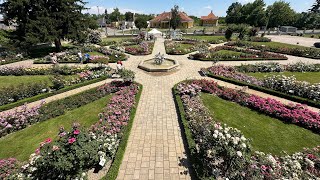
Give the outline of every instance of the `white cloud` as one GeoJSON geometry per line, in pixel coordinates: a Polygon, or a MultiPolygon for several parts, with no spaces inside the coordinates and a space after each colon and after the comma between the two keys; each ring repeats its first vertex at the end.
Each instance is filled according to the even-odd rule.
{"type": "Polygon", "coordinates": [[[237,2],[239,2],[243,4],[249,3],[255,1],[253,0],[237,0],[237,2]]]}
{"type": "MultiPolygon", "coordinates": [[[[99,11],[100,14],[104,13],[106,8],[102,6],[92,6],[90,7],[86,7],[89,9],[84,13],[97,14],[98,14],[99,11]]],[[[133,13],[143,13],[143,11],[136,10],[132,9],[124,8],[119,8],[119,11],[122,13],[129,12],[129,11],[133,13]]],[[[109,13],[113,12],[114,8],[107,8],[108,13],[109,13]]]]}
{"type": "Polygon", "coordinates": [[[205,6],[204,9],[211,9],[213,8],[209,5],[207,6],[205,6]]]}

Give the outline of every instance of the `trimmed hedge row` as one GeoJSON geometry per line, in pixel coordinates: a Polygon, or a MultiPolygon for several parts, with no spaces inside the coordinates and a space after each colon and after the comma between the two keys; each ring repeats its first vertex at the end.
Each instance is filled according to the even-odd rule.
{"type": "Polygon", "coordinates": [[[136,104],[130,113],[130,119],[127,126],[123,129],[123,135],[116,153],[115,157],[109,170],[108,169],[108,173],[101,179],[110,180],[114,180],[117,178],[118,174],[124,155],[127,145],[128,141],[131,131],[133,125],[134,119],[139,102],[143,88],[143,86],[142,85],[137,83],[139,86],[139,92],[136,96],[135,98],[136,104]]]}
{"type": "Polygon", "coordinates": [[[29,103],[37,101],[51,96],[75,89],[88,85],[107,79],[107,77],[101,77],[103,78],[99,78],[91,80],[81,83],[71,86],[61,89],[60,90],[34,96],[33,97],[24,99],[10,104],[5,104],[7,105],[0,106],[0,112],[14,108],[22,105],[26,103],[29,103]]]}
{"type": "Polygon", "coordinates": [[[299,103],[308,105],[313,107],[320,108],[320,103],[310,100],[296,96],[290,95],[280,92],[265,88],[254,85],[239,81],[224,77],[220,76],[217,76],[211,73],[206,73],[207,76],[217,79],[234,84],[242,86],[247,86],[251,89],[259,91],[272,95],[290,100],[299,103]]]}

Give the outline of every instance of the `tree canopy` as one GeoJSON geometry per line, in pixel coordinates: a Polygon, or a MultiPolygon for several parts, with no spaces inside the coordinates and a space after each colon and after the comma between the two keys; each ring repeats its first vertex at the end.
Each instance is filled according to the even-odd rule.
{"type": "Polygon", "coordinates": [[[137,17],[139,18],[136,18],[135,22],[135,26],[140,30],[143,28],[147,28],[148,24],[146,18],[142,17],[137,17]]]}
{"type": "Polygon", "coordinates": [[[267,19],[266,18],[266,13],[264,9],[265,8],[265,4],[263,0],[256,0],[251,3],[248,3],[244,5],[238,2],[232,3],[227,10],[226,23],[230,24],[235,23],[245,23],[254,26],[261,26],[265,25],[267,19]]]}
{"type": "Polygon", "coordinates": [[[120,20],[121,14],[118,8],[115,8],[112,13],[109,14],[109,18],[111,22],[116,22],[120,20]]]}
{"type": "Polygon", "coordinates": [[[85,40],[87,36],[86,31],[87,33],[90,19],[81,11],[85,10],[85,3],[81,0],[61,0],[57,1],[39,0],[33,0],[32,3],[28,0],[5,0],[0,7],[2,15],[3,14],[7,23],[15,21],[17,24],[17,29],[15,32],[15,42],[20,46],[29,47],[38,43],[55,42],[57,52],[62,49],[61,40],[64,39],[81,42],[85,40]]]}
{"type": "Polygon", "coordinates": [[[295,11],[291,8],[289,3],[282,1],[277,1],[272,4],[273,5],[268,6],[267,11],[267,13],[269,17],[269,26],[271,27],[275,27],[287,25],[293,25],[293,24],[295,21],[296,15],[295,11]]]}
{"type": "Polygon", "coordinates": [[[170,25],[175,31],[176,29],[180,24],[181,20],[179,14],[179,7],[180,6],[176,5],[171,9],[171,16],[170,25]]]}
{"type": "Polygon", "coordinates": [[[310,11],[314,13],[320,13],[320,0],[316,0],[316,1],[312,7],[311,7],[310,11]]]}
{"type": "Polygon", "coordinates": [[[125,20],[128,21],[133,21],[134,19],[134,13],[130,12],[126,12],[125,15],[125,20]]]}

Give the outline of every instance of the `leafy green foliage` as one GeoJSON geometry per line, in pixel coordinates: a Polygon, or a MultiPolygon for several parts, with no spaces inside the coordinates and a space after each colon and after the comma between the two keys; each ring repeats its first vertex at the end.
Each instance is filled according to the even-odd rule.
{"type": "Polygon", "coordinates": [[[56,46],[56,50],[60,51],[62,47],[61,44],[61,39],[65,39],[74,41],[83,42],[86,37],[86,31],[89,25],[87,16],[81,13],[83,12],[85,3],[81,0],[66,0],[54,1],[36,0],[31,3],[29,0],[8,0],[2,3],[0,7],[7,23],[14,21],[17,23],[17,29],[15,32],[15,41],[17,45],[25,47],[39,43],[54,42],[56,46]]]}
{"type": "Polygon", "coordinates": [[[147,20],[146,19],[142,17],[138,17],[135,21],[135,26],[140,30],[143,28],[147,28],[148,24],[147,25],[147,20]]]}
{"type": "Polygon", "coordinates": [[[175,31],[176,29],[179,25],[180,25],[181,21],[179,14],[179,6],[177,5],[175,5],[174,8],[171,9],[171,16],[170,25],[175,31]]]}
{"type": "Polygon", "coordinates": [[[271,27],[275,27],[287,25],[292,25],[292,24],[295,20],[295,12],[291,7],[289,3],[282,1],[277,1],[272,4],[273,5],[268,6],[267,11],[268,16],[270,17],[269,22],[269,26],[271,27]]]}
{"type": "Polygon", "coordinates": [[[320,0],[316,0],[316,1],[310,10],[311,12],[316,13],[320,13],[320,0]]]}

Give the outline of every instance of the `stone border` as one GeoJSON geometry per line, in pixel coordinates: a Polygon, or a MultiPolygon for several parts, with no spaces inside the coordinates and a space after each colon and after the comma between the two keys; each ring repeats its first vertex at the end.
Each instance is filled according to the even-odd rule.
{"type": "Polygon", "coordinates": [[[174,65],[167,68],[153,68],[155,69],[146,67],[145,68],[144,64],[146,61],[150,61],[153,59],[145,60],[141,61],[138,66],[138,68],[139,68],[148,72],[169,72],[176,69],[180,66],[179,62],[177,60],[167,59],[166,57],[165,61],[166,60],[174,62],[174,65]]]}

